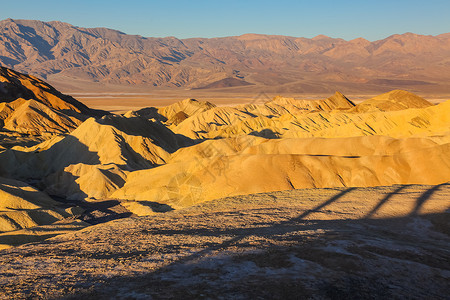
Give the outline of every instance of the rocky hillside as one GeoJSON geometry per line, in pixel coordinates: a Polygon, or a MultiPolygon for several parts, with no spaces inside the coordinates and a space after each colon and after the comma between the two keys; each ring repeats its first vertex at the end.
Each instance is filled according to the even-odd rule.
{"type": "Polygon", "coordinates": [[[76,128],[85,120],[90,116],[101,116],[108,112],[94,110],[89,108],[82,103],[70,96],[63,94],[47,83],[33,76],[27,75],[4,67],[0,67],[0,137],[16,133],[28,135],[59,134],[68,133],[76,128]]]}
{"type": "Polygon", "coordinates": [[[262,104],[251,104],[232,107],[219,107],[207,102],[189,99],[161,108],[152,107],[119,115],[106,116],[99,119],[89,118],[66,136],[58,136],[31,148],[13,148],[0,152],[0,176],[28,182],[33,181],[41,190],[50,195],[72,200],[96,199],[116,199],[131,212],[137,215],[153,214],[159,210],[155,205],[173,209],[187,207],[200,202],[231,196],[292,189],[390,185],[395,184],[439,184],[450,180],[449,147],[450,100],[435,106],[410,92],[394,90],[356,105],[339,92],[325,100],[301,100],[279,97],[262,104]]]}
{"type": "Polygon", "coordinates": [[[208,39],[204,38],[178,39],[173,37],[155,38],[128,35],[118,31],[104,28],[79,28],[66,23],[7,19],[0,22],[0,64],[24,72],[30,73],[53,82],[69,82],[79,86],[87,82],[113,83],[165,87],[204,88],[219,88],[238,87],[242,90],[252,90],[267,86],[274,91],[293,92],[333,92],[338,89],[345,91],[361,91],[370,92],[398,88],[405,88],[421,91],[450,92],[449,75],[450,36],[446,34],[435,36],[425,36],[409,33],[391,36],[382,40],[371,42],[361,38],[349,41],[322,36],[311,39],[294,37],[248,34],[240,36],[208,39]]]}

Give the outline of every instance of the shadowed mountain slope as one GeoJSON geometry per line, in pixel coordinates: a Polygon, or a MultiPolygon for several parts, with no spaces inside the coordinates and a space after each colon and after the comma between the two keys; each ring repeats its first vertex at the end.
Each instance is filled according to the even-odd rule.
{"type": "Polygon", "coordinates": [[[19,98],[38,101],[51,108],[58,110],[67,110],[85,114],[92,114],[92,111],[86,106],[72,97],[61,93],[47,83],[33,76],[20,73],[10,69],[6,68],[0,66],[0,102],[11,102],[19,98]]]}
{"type": "Polygon", "coordinates": [[[30,135],[61,134],[66,134],[78,127],[85,120],[91,116],[101,116],[107,114],[105,111],[93,110],[83,104],[70,96],[61,93],[47,83],[33,76],[23,74],[7,68],[0,67],[0,129],[4,132],[11,134],[14,133],[30,135]]]}

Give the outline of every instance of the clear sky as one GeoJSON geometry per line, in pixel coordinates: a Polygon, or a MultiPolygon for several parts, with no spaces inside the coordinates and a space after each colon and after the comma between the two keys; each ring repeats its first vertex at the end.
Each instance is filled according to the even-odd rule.
{"type": "Polygon", "coordinates": [[[362,37],[372,40],[382,39],[392,34],[410,32],[435,35],[450,32],[450,0],[375,0],[345,1],[319,0],[297,1],[279,0],[239,1],[231,0],[225,1],[203,0],[179,1],[87,0],[0,0],[0,19],[31,19],[47,21],[56,20],[67,22],[80,27],[106,27],[119,30],[129,34],[137,34],[148,37],[174,36],[179,38],[198,37],[214,37],[238,35],[248,33],[276,34],[310,38],[320,34],[347,39],[362,37]]]}

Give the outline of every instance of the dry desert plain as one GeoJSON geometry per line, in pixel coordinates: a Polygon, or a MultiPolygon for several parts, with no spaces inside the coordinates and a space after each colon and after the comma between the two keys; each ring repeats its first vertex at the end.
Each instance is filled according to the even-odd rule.
{"type": "Polygon", "coordinates": [[[75,94],[81,102],[58,91],[42,80],[2,67],[0,73],[2,100],[0,106],[0,299],[78,298],[159,299],[183,298],[188,299],[385,299],[389,298],[446,299],[450,293],[449,211],[450,201],[450,102],[440,95],[426,99],[405,90],[392,90],[380,95],[313,95],[254,93],[216,89],[212,91],[193,90],[121,91],[75,94]]]}

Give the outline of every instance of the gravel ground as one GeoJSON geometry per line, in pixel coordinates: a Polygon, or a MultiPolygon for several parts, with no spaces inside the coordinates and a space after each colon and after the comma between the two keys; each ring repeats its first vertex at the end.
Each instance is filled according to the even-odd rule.
{"type": "Polygon", "coordinates": [[[147,217],[130,217],[92,226],[76,232],[51,238],[45,241],[0,251],[0,299],[106,299],[381,299],[403,298],[418,299],[449,299],[450,291],[450,212],[450,185],[445,184],[437,186],[400,186],[369,188],[299,190],[241,196],[207,202],[190,208],[162,213],[147,217]]]}

